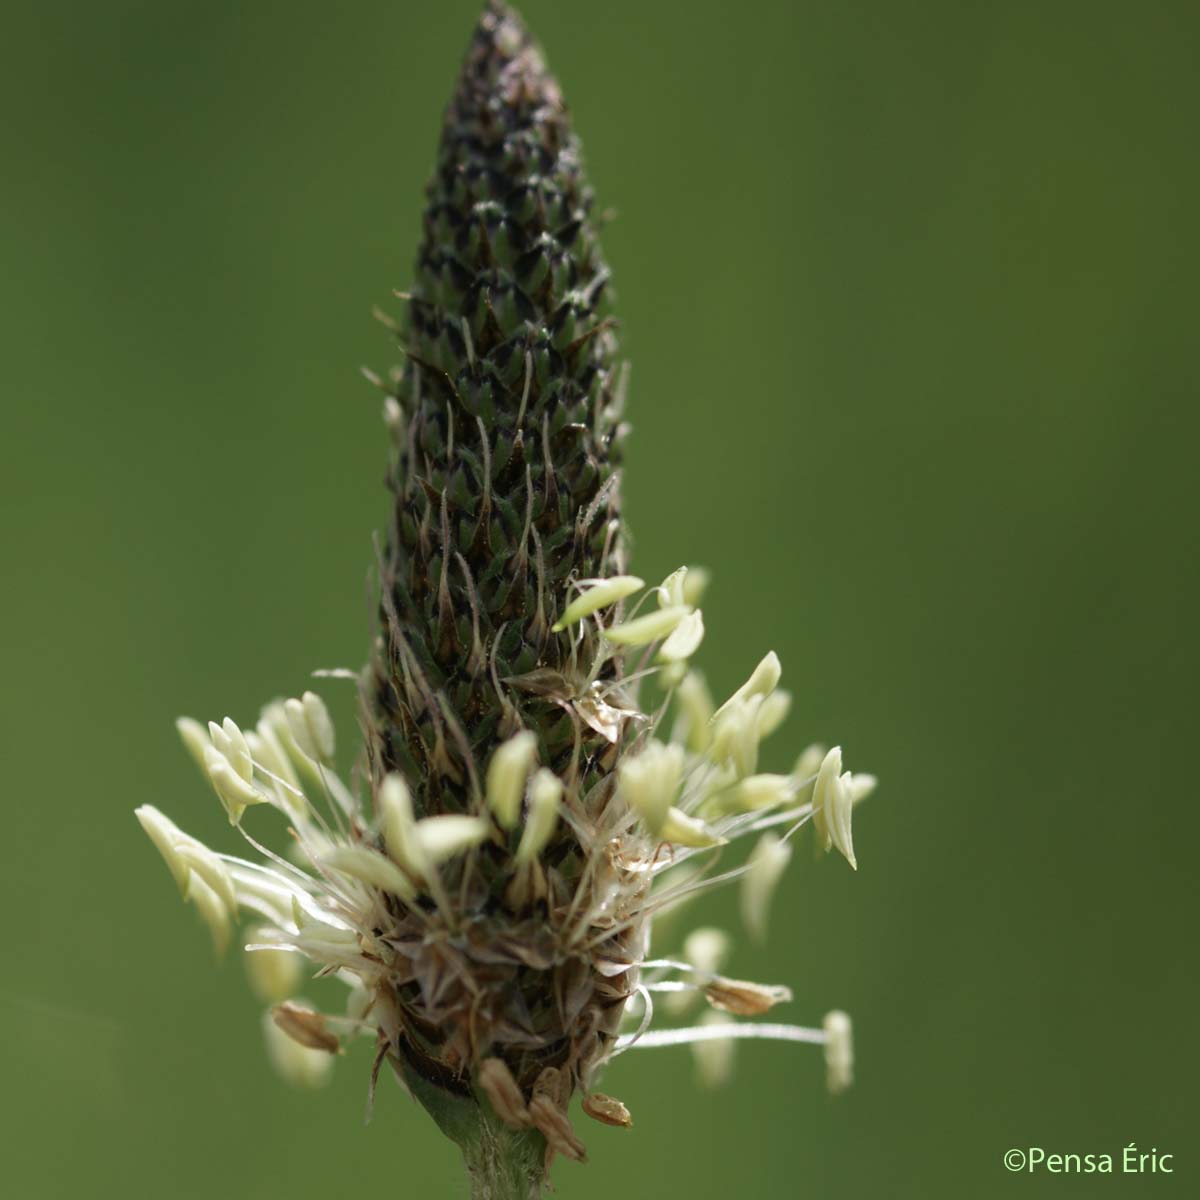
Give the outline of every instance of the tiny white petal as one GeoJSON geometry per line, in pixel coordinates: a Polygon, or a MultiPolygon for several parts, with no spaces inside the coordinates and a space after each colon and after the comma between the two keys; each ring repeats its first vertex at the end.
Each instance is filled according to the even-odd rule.
{"type": "Polygon", "coordinates": [[[560,632],[568,626],[631,595],[645,586],[644,581],[636,576],[623,575],[611,577],[588,587],[564,609],[559,619],[552,627],[553,631],[560,632]]]}

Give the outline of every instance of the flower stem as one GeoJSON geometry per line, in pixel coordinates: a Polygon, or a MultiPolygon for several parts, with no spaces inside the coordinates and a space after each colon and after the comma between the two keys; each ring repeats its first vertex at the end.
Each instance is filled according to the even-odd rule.
{"type": "Polygon", "coordinates": [[[471,1200],[539,1200],[544,1186],[545,1139],[537,1131],[512,1129],[503,1124],[487,1104],[472,1095],[452,1091],[428,1080],[403,1057],[392,1060],[414,1096],[435,1120],[442,1132],[459,1146],[469,1175],[471,1200]]]}

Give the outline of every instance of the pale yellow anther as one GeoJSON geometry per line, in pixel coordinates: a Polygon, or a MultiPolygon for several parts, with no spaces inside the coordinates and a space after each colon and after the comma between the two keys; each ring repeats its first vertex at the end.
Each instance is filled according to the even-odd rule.
{"type": "Polygon", "coordinates": [[[414,837],[423,860],[435,866],[479,844],[487,838],[490,830],[490,823],[486,818],[455,814],[430,816],[417,822],[414,828],[414,837]]]}
{"type": "Polygon", "coordinates": [[[741,880],[740,899],[743,922],[751,936],[760,941],[765,939],[771,901],[791,858],[792,847],[770,831],[763,834],[747,861],[747,869],[741,880]]]}
{"type": "Polygon", "coordinates": [[[534,774],[529,787],[529,808],[525,826],[516,856],[517,863],[526,863],[536,858],[549,841],[558,820],[563,790],[562,781],[552,772],[542,767],[534,774]]]}
{"type": "Polygon", "coordinates": [[[845,772],[838,779],[836,788],[832,791],[832,807],[830,813],[830,832],[834,846],[841,852],[853,869],[857,869],[852,837],[852,811],[855,800],[853,782],[853,778],[850,772],[845,772]]]}
{"type": "Polygon", "coordinates": [[[568,626],[631,595],[644,587],[644,581],[636,576],[624,575],[611,577],[588,586],[564,609],[559,619],[552,627],[553,631],[560,632],[568,626]]]}
{"type": "Polygon", "coordinates": [[[878,786],[878,780],[876,776],[866,773],[854,773],[851,778],[850,785],[852,802],[855,806],[872,794],[878,786]]]}
{"type": "Polygon", "coordinates": [[[836,847],[856,870],[856,862],[852,839],[852,811],[855,800],[855,790],[851,773],[842,771],[842,757],[840,747],[835,747],[828,752],[819,769],[813,791],[813,821],[819,845],[826,849],[836,847]]]}
{"type": "Polygon", "coordinates": [[[698,927],[690,933],[685,940],[683,948],[683,958],[699,971],[708,974],[716,973],[721,969],[732,948],[732,939],[727,932],[715,927],[698,927]]]}
{"type": "MultiPolygon", "coordinates": [[[[833,747],[825,753],[818,767],[813,787],[812,804],[814,835],[818,848],[827,852],[832,846],[830,820],[831,794],[842,771],[842,757],[840,747],[833,747]]],[[[810,747],[804,754],[809,755],[814,748],[810,747]]],[[[801,766],[797,763],[797,775],[801,766]]]]}
{"type": "Polygon", "coordinates": [[[415,895],[415,889],[411,881],[391,859],[370,847],[359,845],[338,845],[330,848],[321,856],[320,865],[336,871],[406,900],[411,900],[415,895]]]}
{"type": "Polygon", "coordinates": [[[798,757],[793,768],[793,774],[799,783],[812,782],[817,774],[828,751],[824,744],[814,743],[805,748],[798,757]]]}
{"type": "MultiPolygon", "coordinates": [[[[720,1087],[728,1083],[733,1073],[736,1045],[732,1038],[712,1038],[697,1041],[691,1044],[691,1050],[696,1067],[697,1077],[702,1086],[712,1089],[720,1087]]],[[[699,1021],[700,1026],[726,1023],[727,1019],[717,1012],[709,1010],[699,1021]]]]}
{"type": "Polygon", "coordinates": [[[761,660],[745,683],[718,709],[715,719],[720,717],[725,710],[736,702],[747,700],[753,697],[766,696],[773,692],[781,677],[781,664],[775,652],[771,651],[761,660]]]}
{"type": "Polygon", "coordinates": [[[488,767],[486,783],[486,801],[503,829],[511,830],[517,825],[527,777],[536,760],[537,740],[533,733],[526,730],[516,734],[494,751],[488,767]]]}
{"type": "Polygon", "coordinates": [[[618,791],[627,804],[638,814],[653,834],[659,833],[680,788],[684,763],[683,747],[650,740],[639,753],[623,760],[618,769],[618,791]]]}
{"type": "MultiPolygon", "coordinates": [[[[699,927],[689,933],[683,944],[681,958],[695,968],[701,985],[705,978],[719,972],[732,948],[732,941],[728,933],[715,927],[699,927]]],[[[702,992],[696,986],[684,990],[668,991],[656,1003],[656,1007],[660,1006],[673,1017],[681,1017],[698,1002],[702,992]]]]}
{"type": "Polygon", "coordinates": [[[421,879],[426,878],[429,867],[415,838],[415,821],[410,791],[402,777],[396,774],[390,774],[384,778],[378,793],[378,804],[381,828],[386,848],[392,859],[421,879]]]}
{"type": "Polygon", "coordinates": [[[686,581],[689,571],[688,567],[681,566],[667,576],[655,590],[657,595],[658,604],[660,608],[665,607],[686,605],[685,595],[686,581]]]}
{"type": "Polygon", "coordinates": [[[264,726],[273,733],[290,761],[312,779],[319,780],[320,772],[316,762],[297,742],[293,732],[293,721],[297,720],[308,741],[307,728],[303,719],[303,704],[299,701],[293,701],[293,716],[289,716],[287,701],[274,701],[263,709],[260,724],[260,731],[264,726]]]}
{"type": "Polygon", "coordinates": [[[507,1064],[501,1058],[489,1057],[480,1062],[476,1072],[476,1081],[489,1100],[497,1116],[510,1128],[521,1129],[531,1126],[532,1122],[526,1101],[507,1064]]]}
{"type": "Polygon", "coordinates": [[[204,756],[206,747],[210,744],[208,734],[204,726],[198,721],[192,718],[184,716],[176,719],[175,725],[178,733],[186,749],[202,771],[206,771],[204,756]]]}
{"type": "Polygon", "coordinates": [[[757,734],[760,741],[765,739],[777,730],[787,717],[791,707],[792,697],[790,692],[783,690],[777,690],[764,697],[759,712],[757,734]]]}
{"type": "Polygon", "coordinates": [[[294,745],[306,758],[316,761],[320,756],[306,720],[302,700],[291,698],[284,702],[283,708],[294,745]]]}
{"type": "Polygon", "coordinates": [[[697,610],[688,614],[667,637],[657,653],[657,659],[664,663],[679,663],[689,658],[698,648],[705,634],[702,613],[697,610]]]}
{"type": "Polygon", "coordinates": [[[226,717],[220,726],[210,720],[208,730],[212,745],[224,755],[236,772],[243,780],[250,782],[253,777],[253,764],[249,747],[239,726],[231,718],[226,717]]]}
{"type": "Polygon", "coordinates": [[[322,1050],[309,1048],[298,1043],[278,1026],[269,1011],[264,1014],[262,1024],[268,1059],[280,1077],[286,1082],[297,1087],[312,1088],[324,1085],[329,1079],[335,1057],[322,1050]]]}
{"type": "MultiPolygon", "coordinates": [[[[232,879],[225,865],[217,855],[201,843],[191,838],[186,838],[177,844],[176,851],[180,861],[214,891],[231,914],[236,914],[238,906],[232,879]]],[[[194,885],[194,878],[188,882],[188,893],[194,885]]]]}
{"type": "Polygon", "coordinates": [[[153,805],[143,805],[135,809],[135,817],[166,863],[182,895],[186,897],[190,870],[178,853],[177,846],[188,837],[153,805]]]}
{"type": "Polygon", "coordinates": [[[824,1019],[823,1028],[826,1035],[825,1054],[828,1090],[834,1094],[844,1091],[852,1084],[854,1062],[852,1024],[848,1015],[840,1011],[831,1011],[824,1019]]]}
{"type": "Polygon", "coordinates": [[[209,779],[229,818],[231,824],[238,825],[245,807],[268,802],[267,796],[238,773],[223,754],[214,746],[210,744],[205,751],[205,766],[209,779]]]}
{"type": "Polygon", "coordinates": [[[728,840],[718,834],[702,821],[672,807],[668,811],[657,834],[663,842],[691,848],[707,848],[726,844],[728,840]]]}
{"type": "Polygon", "coordinates": [[[659,609],[604,631],[604,636],[613,643],[628,646],[642,646],[669,636],[692,611],[686,606],[678,605],[659,609]]]}
{"type": "MultiPolygon", "coordinates": [[[[299,985],[303,974],[304,960],[303,955],[291,951],[272,949],[245,951],[245,968],[251,989],[259,1000],[266,1004],[276,1004],[294,994],[299,985]]],[[[268,931],[260,929],[249,930],[248,938],[252,942],[271,940],[273,935],[268,931]]]]}
{"type": "Polygon", "coordinates": [[[696,566],[692,566],[687,569],[687,573],[683,580],[682,593],[682,602],[688,605],[695,606],[699,604],[706,590],[711,579],[711,575],[707,568],[696,566]]]}
{"type": "Polygon", "coordinates": [[[713,714],[713,702],[703,678],[695,672],[689,672],[680,681],[676,693],[680,713],[686,722],[686,744],[693,753],[702,753],[710,742],[712,733],[709,722],[713,714]]]}
{"type": "Polygon", "coordinates": [[[761,810],[788,803],[795,794],[795,782],[792,776],[779,774],[758,774],[744,778],[732,789],[731,806],[738,811],[752,811],[761,810]]]}
{"type": "Polygon", "coordinates": [[[712,761],[719,763],[729,761],[740,778],[754,773],[757,765],[759,745],[758,720],[763,699],[759,694],[743,698],[734,697],[723,706],[710,722],[712,740],[707,752],[712,761]]]}
{"type": "Polygon", "coordinates": [[[227,950],[231,934],[231,914],[218,894],[201,879],[193,873],[189,875],[188,890],[188,898],[196,907],[209,930],[216,955],[221,958],[227,950]]]}
{"type": "Polygon", "coordinates": [[[306,691],[300,699],[288,699],[283,705],[289,730],[296,747],[308,758],[318,763],[332,762],[335,750],[335,736],[331,717],[322,699],[313,691],[306,691]]]}
{"type": "MultiPolygon", "coordinates": [[[[260,720],[255,730],[246,732],[246,740],[256,764],[285,784],[296,792],[300,791],[300,783],[286,749],[275,731],[266,720],[260,720]]],[[[293,799],[299,800],[292,792],[293,799]]]]}

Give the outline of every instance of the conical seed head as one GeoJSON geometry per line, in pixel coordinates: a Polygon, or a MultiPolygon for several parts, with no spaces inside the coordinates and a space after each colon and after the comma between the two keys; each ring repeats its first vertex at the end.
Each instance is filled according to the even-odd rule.
{"type": "Polygon", "coordinates": [[[406,357],[396,396],[407,420],[388,479],[395,502],[382,565],[382,625],[373,690],[375,767],[427,781],[416,797],[420,814],[460,810],[471,773],[466,758],[486,761],[495,744],[524,724],[537,731],[547,766],[569,754],[573,730],[554,700],[510,687],[502,697],[495,684],[537,669],[565,671],[571,660],[571,633],[550,631],[567,598],[567,580],[619,573],[622,559],[616,483],[615,340],[604,310],[608,270],[601,257],[580,155],[557,84],[518,17],[503,5],[489,4],[475,32],[444,119],[436,171],[430,183],[406,326],[398,337],[406,357]]]}
{"type": "MultiPolygon", "coordinates": [[[[608,276],[592,217],[593,199],[558,85],[516,14],[492,2],[474,32],[445,118],[427,202],[406,319],[397,336],[406,358],[397,379],[389,427],[397,431],[388,480],[394,506],[380,564],[382,624],[370,687],[369,752],[375,787],[392,771],[409,780],[416,817],[481,814],[492,801],[492,756],[524,729],[535,744],[530,766],[561,778],[570,804],[604,806],[626,717],[617,716],[616,745],[575,713],[598,645],[592,622],[554,630],[577,582],[622,574],[623,557],[617,486],[616,342],[605,307],[608,276]]],[[[517,810],[498,822],[497,835],[439,868],[443,891],[465,943],[464,962],[423,949],[398,997],[402,1008],[423,1015],[413,1038],[440,1068],[463,1071],[491,1036],[523,1088],[547,1065],[572,1065],[595,1051],[635,982],[594,974],[587,952],[563,952],[555,924],[590,908],[575,892],[598,848],[581,844],[575,823],[547,821],[544,844],[517,862],[524,821],[517,810]],[[475,992],[453,980],[466,969],[475,992]]],[[[600,674],[604,684],[620,669],[614,660],[600,674]]],[[[628,884],[639,896],[647,886],[641,877],[628,884]]],[[[524,804],[524,777],[512,807],[524,804]]]]}

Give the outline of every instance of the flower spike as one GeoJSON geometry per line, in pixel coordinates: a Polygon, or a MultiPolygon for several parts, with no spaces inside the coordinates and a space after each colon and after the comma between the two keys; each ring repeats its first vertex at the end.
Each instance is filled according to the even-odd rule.
{"type": "Polygon", "coordinates": [[[594,201],[560,89],[520,19],[500,0],[487,0],[446,112],[405,314],[387,320],[401,365],[366,377],[385,394],[388,508],[377,550],[379,623],[357,685],[364,744],[351,775],[339,773],[333,717],[315,691],[266,705],[256,722],[178,720],[177,731],[229,815],[228,848],[204,846],[150,805],[136,817],[221,953],[239,928],[249,986],[262,1005],[266,1056],[284,1080],[315,1088],[357,1039],[371,1046],[370,1087],[393,1074],[462,1146],[481,1194],[540,1196],[550,1159],[587,1159],[570,1115],[576,1092],[593,1122],[628,1130],[629,1108],[597,1087],[626,1051],[689,1045],[704,1083],[727,1080],[739,1041],[821,1045],[831,1091],[849,1086],[854,1062],[849,1019],[834,1011],[819,1029],[770,1020],[793,998],[787,986],[737,978],[741,941],[710,926],[686,934],[686,907],[712,889],[740,881],[743,923],[759,941],[797,833],[811,821],[819,849],[837,849],[856,867],[851,819],[875,779],[845,770],[840,749],[808,748],[788,774],[766,760],[765,739],[782,728],[791,704],[773,651],[718,708],[693,663],[708,647],[701,602],[708,572],[680,566],[651,588],[630,572],[620,490],[627,370],[620,360],[594,201]],[[317,1012],[303,995],[311,978],[345,990],[344,1000],[317,1012]]]}

